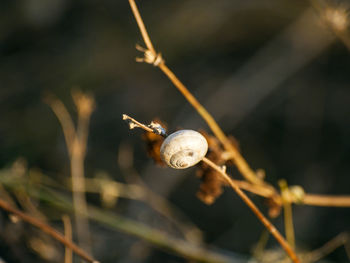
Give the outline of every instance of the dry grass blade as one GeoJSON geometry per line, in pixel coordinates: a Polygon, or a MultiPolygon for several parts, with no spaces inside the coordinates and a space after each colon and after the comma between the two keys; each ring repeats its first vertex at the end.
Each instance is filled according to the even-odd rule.
{"type": "Polygon", "coordinates": [[[4,210],[9,212],[17,216],[23,220],[24,221],[38,228],[71,249],[78,255],[89,262],[97,263],[99,262],[95,260],[90,256],[83,250],[75,244],[51,227],[37,219],[18,210],[12,207],[7,203],[4,201],[0,199],[0,207],[4,210]]]}

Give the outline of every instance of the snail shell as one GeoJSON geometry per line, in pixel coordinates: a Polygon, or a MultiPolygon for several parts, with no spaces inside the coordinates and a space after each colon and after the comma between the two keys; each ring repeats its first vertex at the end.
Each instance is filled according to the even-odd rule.
{"type": "Polygon", "coordinates": [[[180,130],[168,136],[164,141],[161,146],[160,151],[160,155],[163,161],[169,166],[176,169],[184,169],[193,166],[202,160],[202,158],[206,155],[208,148],[208,144],[205,138],[200,133],[193,130],[180,130]]]}

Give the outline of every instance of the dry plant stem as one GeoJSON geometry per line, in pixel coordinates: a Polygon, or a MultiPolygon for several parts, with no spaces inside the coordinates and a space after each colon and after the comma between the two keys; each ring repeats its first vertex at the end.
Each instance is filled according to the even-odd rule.
{"type": "MultiPolygon", "coordinates": [[[[326,195],[310,194],[306,193],[304,197],[301,201],[299,200],[290,200],[297,205],[319,206],[322,207],[350,207],[350,196],[340,196],[326,195]]],[[[274,191],[269,188],[267,188],[263,185],[254,185],[248,182],[244,181],[236,180],[232,179],[241,189],[245,190],[265,198],[273,198],[277,204],[282,204],[282,199],[280,195],[274,191]]]]}
{"type": "Polygon", "coordinates": [[[245,179],[254,184],[260,184],[262,183],[261,179],[257,177],[254,171],[250,168],[248,164],[239,152],[236,147],[234,147],[215,120],[211,115],[198,101],[189,91],[176,76],[164,63],[160,63],[158,67],[162,70],[165,75],[169,78],[174,85],[183,95],[188,101],[197,111],[207,123],[210,128],[218,139],[222,144],[224,146],[225,150],[229,152],[231,158],[245,179]]]}
{"type": "Polygon", "coordinates": [[[292,248],[295,249],[295,238],[293,221],[293,217],[292,206],[290,201],[287,197],[288,193],[288,186],[286,180],[283,179],[279,181],[279,185],[281,189],[281,194],[283,207],[284,217],[284,223],[286,239],[292,248]]]}
{"type": "MultiPolygon", "coordinates": [[[[90,219],[97,222],[113,231],[117,230],[141,239],[151,244],[160,249],[169,251],[176,255],[180,256],[186,259],[192,259],[196,262],[219,263],[232,263],[233,260],[229,253],[225,253],[215,250],[214,248],[206,247],[174,237],[161,230],[154,228],[152,228],[142,223],[124,217],[115,213],[109,212],[93,206],[89,206],[89,211],[88,215],[90,219]]],[[[63,211],[70,212],[74,211],[72,200],[61,193],[53,190],[52,186],[48,187],[44,185],[34,185],[28,184],[26,178],[5,178],[0,175],[0,182],[13,190],[20,185],[27,185],[26,189],[29,196],[33,197],[37,200],[41,200],[48,203],[59,211],[63,211]]],[[[233,254],[234,259],[240,256],[233,254]]],[[[98,263],[98,261],[92,261],[90,262],[98,263]]]]}
{"type": "MultiPolygon", "coordinates": [[[[295,253],[288,243],[278,231],[270,222],[260,211],[255,205],[249,198],[229,176],[221,168],[207,158],[205,157],[201,160],[221,174],[223,178],[233,189],[239,196],[248,206],[269,231],[276,239],[280,244],[286,252],[295,263],[299,263],[300,262],[295,253]]],[[[148,127],[132,118],[124,114],[123,115],[123,120],[128,120],[138,125],[134,127],[138,127],[144,129],[148,132],[148,127]]],[[[129,124],[130,130],[135,126],[129,124]]],[[[149,131],[152,132],[154,131],[149,131]]]]}
{"type": "MultiPolygon", "coordinates": [[[[232,144],[219,126],[215,120],[210,114],[198,101],[189,91],[175,75],[165,64],[163,60],[158,66],[163,72],[171,81],[175,86],[184,96],[188,101],[198,112],[207,123],[215,135],[220,141],[228,152],[230,152],[232,159],[241,173],[246,179],[252,183],[256,184],[260,184],[262,183],[261,179],[257,177],[254,171],[250,168],[248,164],[238,151],[232,144]]],[[[138,25],[146,46],[149,51],[156,57],[157,55],[146,29],[138,9],[136,5],[134,0],[129,0],[130,5],[138,25]]]]}
{"type": "MultiPolygon", "coordinates": [[[[235,180],[239,187],[243,189],[266,198],[273,198],[278,203],[283,203],[280,195],[276,192],[274,188],[266,183],[260,184],[262,182],[250,168],[246,161],[234,147],[229,142],[222,145],[232,154],[232,151],[236,151],[236,155],[231,155],[236,165],[242,174],[249,182],[235,180]],[[225,147],[231,147],[234,150],[229,150],[225,147]],[[260,181],[256,183],[256,179],[260,181]],[[247,178],[251,178],[251,181],[247,178]]],[[[215,121],[210,115],[206,115],[206,111],[183,85],[164,63],[158,65],[174,84],[184,95],[192,105],[192,101],[196,106],[194,106],[207,122],[214,133],[217,132],[216,136],[221,142],[227,138],[215,121]],[[209,120],[208,118],[203,116],[209,116],[209,120]],[[218,127],[218,129],[212,128],[214,127],[218,127]],[[178,88],[183,87],[184,89],[178,88]]],[[[339,196],[308,194],[307,193],[301,202],[293,200],[293,203],[300,205],[320,206],[341,207],[350,207],[350,196],[339,196]]],[[[140,127],[150,132],[154,132],[151,129],[128,116],[127,117],[141,125],[140,127]]]]}
{"type": "MultiPolygon", "coordinates": [[[[107,184],[117,190],[112,194],[114,198],[119,198],[119,197],[132,199],[133,200],[137,200],[141,202],[145,202],[147,204],[160,214],[162,215],[178,228],[178,230],[182,232],[183,236],[189,241],[198,243],[198,240],[193,239],[191,234],[188,230],[194,230],[199,233],[200,231],[196,226],[183,223],[177,216],[180,212],[174,207],[164,198],[148,189],[146,185],[140,182],[140,184],[125,184],[114,181],[111,181],[107,184]]],[[[100,193],[104,190],[100,179],[94,178],[96,179],[86,179],[86,191],[94,193],[100,193]]],[[[127,173],[133,173],[129,170],[123,172],[127,173]]]]}
{"type": "MultiPolygon", "coordinates": [[[[68,215],[64,215],[63,214],[62,219],[64,226],[64,234],[66,239],[71,241],[72,239],[72,227],[70,219],[68,215]]],[[[66,246],[65,249],[65,263],[72,263],[72,258],[73,254],[72,253],[72,249],[66,246]]]]}
{"type": "Polygon", "coordinates": [[[87,208],[85,196],[84,168],[84,157],[81,151],[80,143],[76,137],[71,158],[71,172],[72,182],[73,198],[73,202],[75,209],[75,215],[76,227],[78,236],[79,244],[87,250],[90,250],[89,245],[90,241],[89,228],[88,221],[86,217],[87,213],[87,208]]]}
{"type": "MultiPolygon", "coordinates": [[[[250,189],[255,190],[253,192],[265,197],[272,197],[281,203],[281,199],[276,190],[270,185],[258,178],[253,170],[251,169],[246,161],[239,152],[232,144],[214,119],[210,114],[198,101],[175,75],[166,65],[163,61],[157,65],[189,102],[197,111],[207,123],[210,128],[223,145],[226,150],[231,154],[231,158],[244,178],[253,184],[261,185],[264,187],[259,189],[246,185],[246,190],[250,189]]],[[[336,197],[331,196],[325,197],[315,195],[306,195],[302,203],[294,202],[298,204],[322,206],[331,206],[350,207],[350,196],[336,197]],[[316,198],[320,197],[320,199],[316,198]]],[[[154,57],[157,55],[146,29],[140,14],[134,0],[129,0],[130,5],[140,30],[142,36],[146,45],[147,49],[153,53],[154,57]]]]}
{"type": "Polygon", "coordinates": [[[136,127],[144,129],[145,131],[153,133],[154,132],[153,129],[150,128],[146,125],[139,122],[133,118],[125,114],[123,114],[123,120],[127,121],[133,123],[133,125],[130,125],[130,123],[129,124],[129,128],[132,129],[136,127]]]}
{"type": "Polygon", "coordinates": [[[310,194],[306,194],[303,200],[302,199],[302,204],[307,205],[315,206],[330,207],[350,207],[350,196],[342,196],[322,195],[310,194]]]}
{"type": "Polygon", "coordinates": [[[259,258],[259,256],[263,254],[268,241],[270,236],[268,231],[265,229],[264,228],[257,243],[253,250],[253,258],[259,258]]]}
{"type": "Polygon", "coordinates": [[[236,185],[243,190],[253,193],[262,197],[268,198],[272,198],[279,197],[278,193],[277,193],[269,188],[267,188],[262,185],[260,185],[252,184],[244,180],[240,180],[232,179],[236,185]]]}
{"type": "Polygon", "coordinates": [[[73,142],[76,135],[75,134],[75,130],[73,121],[71,118],[69,113],[63,103],[59,100],[51,97],[46,97],[45,102],[49,105],[61,124],[65,139],[69,154],[71,155],[73,142]]]}
{"type": "Polygon", "coordinates": [[[349,240],[349,235],[346,233],[341,233],[329,241],[321,247],[311,252],[306,254],[303,258],[306,262],[316,262],[323,258],[327,255],[331,253],[336,249],[341,246],[346,244],[349,240]]]}
{"type": "MultiPolygon", "coordinates": [[[[207,123],[215,135],[223,145],[226,150],[231,154],[231,158],[244,178],[254,185],[258,185],[264,187],[259,189],[246,184],[244,185],[245,189],[261,196],[273,198],[276,202],[281,204],[282,202],[281,198],[275,189],[275,188],[265,182],[256,176],[255,172],[250,168],[248,164],[236,148],[231,143],[226,136],[213,117],[208,112],[189,91],[175,75],[166,65],[164,61],[161,62],[154,65],[159,67],[175,86],[184,96],[188,101],[197,111],[207,123]]],[[[329,196],[328,197],[315,195],[306,195],[302,202],[293,200],[294,203],[306,205],[329,206],[350,207],[350,197],[348,196],[341,197],[329,196]]],[[[153,46],[142,19],[134,0],[129,0],[130,5],[147,48],[149,52],[151,52],[155,59],[157,54],[153,46]]],[[[348,42],[343,40],[345,44],[348,42]]]]}
{"type": "Polygon", "coordinates": [[[257,243],[254,247],[252,251],[252,257],[255,258],[259,258],[259,256],[263,254],[270,235],[269,236],[269,232],[265,229],[264,229],[261,234],[259,239],[257,243]]]}
{"type": "Polygon", "coordinates": [[[89,262],[97,263],[98,261],[95,260],[84,251],[71,241],[65,237],[57,231],[51,227],[37,219],[18,210],[12,207],[7,203],[4,201],[0,199],[0,206],[2,209],[7,211],[17,216],[23,220],[24,221],[38,228],[63,244],[71,249],[78,255],[85,260],[89,262]]]}
{"type": "MultiPolygon", "coordinates": [[[[317,206],[324,207],[350,207],[350,196],[340,196],[326,195],[308,194],[306,193],[304,197],[301,201],[299,200],[291,200],[294,204],[299,205],[317,206]]],[[[265,185],[255,185],[250,183],[246,181],[231,179],[237,186],[243,190],[247,191],[265,198],[272,198],[278,204],[283,204],[282,197],[278,193],[274,191],[270,188],[265,187],[265,185]]]]}
{"type": "MultiPolygon", "coordinates": [[[[129,162],[123,162],[120,160],[118,160],[119,166],[125,179],[128,184],[122,186],[129,186],[133,185],[138,188],[141,193],[142,197],[138,199],[142,202],[145,202],[156,211],[165,217],[175,226],[181,231],[185,239],[193,243],[201,243],[202,239],[202,233],[200,229],[189,220],[185,214],[170,202],[164,197],[152,191],[143,180],[139,174],[132,165],[133,161],[129,162]]],[[[126,190],[124,187],[124,193],[126,190]]]]}
{"type": "MultiPolygon", "coordinates": [[[[304,200],[292,200],[293,203],[300,205],[322,206],[339,207],[350,207],[350,196],[337,196],[325,195],[305,194],[304,200]]],[[[282,199],[280,195],[274,189],[270,187],[266,187],[266,184],[262,185],[252,184],[246,181],[231,179],[238,187],[242,189],[263,197],[268,198],[273,198],[277,204],[282,204],[282,199]]],[[[123,113],[123,120],[130,121],[134,123],[136,127],[143,129],[148,132],[155,132],[146,125],[123,113]]]]}
{"type": "Polygon", "coordinates": [[[138,25],[143,38],[146,45],[149,50],[154,54],[156,53],[156,52],[151,41],[140,14],[136,4],[134,0],[129,0],[129,3],[133,13],[135,17],[135,19],[138,25]]]}
{"type": "MultiPolygon", "coordinates": [[[[213,249],[207,247],[203,247],[181,239],[173,237],[165,232],[148,226],[142,223],[129,219],[117,214],[91,206],[89,206],[89,211],[88,215],[90,219],[100,223],[101,224],[106,227],[123,232],[141,239],[148,242],[161,249],[170,251],[176,255],[179,255],[187,259],[192,259],[196,262],[219,263],[231,263],[233,260],[229,255],[214,251],[213,249]]],[[[66,198],[62,195],[47,188],[41,187],[42,192],[34,191],[30,191],[31,196],[45,200],[57,208],[72,212],[73,208],[71,200],[66,198]]]]}
{"type": "Polygon", "coordinates": [[[70,160],[73,194],[73,201],[75,209],[75,218],[77,229],[79,243],[85,250],[90,251],[90,237],[88,224],[88,220],[86,219],[87,209],[84,186],[84,161],[86,149],[87,131],[89,120],[89,116],[87,117],[78,116],[78,128],[75,130],[73,121],[65,106],[60,100],[52,98],[47,98],[46,101],[52,109],[61,124],[65,138],[70,160]],[[78,214],[77,210],[81,211],[78,214]]]}
{"type": "Polygon", "coordinates": [[[79,243],[86,251],[91,251],[91,241],[89,228],[89,224],[87,216],[87,205],[85,196],[84,167],[84,162],[86,153],[86,149],[88,133],[88,129],[91,113],[87,115],[83,114],[79,109],[80,105],[75,101],[78,112],[78,123],[76,131],[76,135],[73,143],[71,155],[71,172],[72,182],[73,196],[73,200],[75,211],[75,216],[76,226],[78,237],[79,243]],[[78,209],[80,212],[79,214],[78,209]]]}
{"type": "Polygon", "coordinates": [[[285,232],[286,238],[288,242],[293,249],[295,249],[295,238],[293,220],[293,216],[291,203],[288,201],[284,201],[283,205],[284,217],[284,222],[285,232]]]}
{"type": "Polygon", "coordinates": [[[288,243],[275,227],[272,224],[262,213],[249,198],[232,180],[223,170],[214,163],[205,157],[204,157],[202,161],[209,165],[212,168],[221,174],[223,177],[232,188],[247,205],[275,238],[286,252],[289,256],[295,263],[299,263],[300,261],[294,251],[288,243]]]}

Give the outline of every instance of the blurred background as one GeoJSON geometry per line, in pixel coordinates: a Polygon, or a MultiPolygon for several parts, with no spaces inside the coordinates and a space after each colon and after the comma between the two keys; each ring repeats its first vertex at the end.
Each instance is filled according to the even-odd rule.
{"type": "MultiPolygon", "coordinates": [[[[102,178],[125,185],[142,180],[142,187],[176,210],[177,217],[170,219],[153,209],[152,201],[116,195],[106,204],[98,187],[93,184],[86,190],[88,203],[162,231],[174,237],[183,238],[176,226],[185,222],[197,233],[193,239],[231,258],[232,262],[246,262],[252,255],[252,250],[262,236],[263,226],[229,188],[210,206],[204,204],[195,196],[201,181],[196,176],[195,168],[179,171],[159,167],[147,156],[146,147],[139,130],[130,131],[120,117],[125,113],[145,123],[157,118],[167,123],[168,131],[173,131],[180,127],[210,131],[206,124],[160,71],[151,65],[135,62],[135,57],[143,57],[134,44],[144,45],[127,1],[16,0],[18,1],[0,1],[0,166],[3,185],[0,192],[20,208],[46,221],[63,232],[61,214],[70,214],[75,234],[74,215],[67,211],[54,209],[50,202],[18,192],[18,188],[6,185],[18,165],[31,174],[40,174],[40,182],[52,180],[57,184],[50,187],[71,198],[67,181],[70,177],[70,160],[60,122],[43,98],[48,94],[56,96],[67,108],[75,123],[77,114],[71,95],[74,89],[94,95],[96,107],[91,116],[85,163],[85,178],[102,178]]],[[[161,52],[167,64],[215,118],[227,134],[233,135],[239,143],[242,154],[254,170],[262,168],[266,174],[266,181],[278,187],[277,180],[283,178],[291,185],[300,185],[309,193],[342,195],[350,194],[350,105],[350,41],[348,25],[350,1],[224,0],[215,1],[205,0],[169,1],[150,0],[137,2],[157,52],[161,52]]],[[[158,248],[144,240],[108,227],[101,223],[90,221],[92,255],[102,262],[189,262],[181,256],[158,248]]],[[[6,212],[0,212],[0,256],[3,262],[63,262],[64,247],[24,222],[13,223],[6,212]]],[[[338,234],[350,230],[350,210],[345,208],[333,208],[294,206],[294,221],[297,246],[308,252],[321,246],[338,234]]],[[[345,250],[342,246],[325,258],[325,262],[348,262],[345,250]]],[[[252,195],[252,199],[266,214],[267,209],[262,198],[252,195]]],[[[283,233],[283,217],[272,220],[283,233]]],[[[278,249],[276,242],[270,238],[267,249],[278,249]]],[[[234,169],[229,169],[231,176],[240,179],[241,175],[234,169]]]]}

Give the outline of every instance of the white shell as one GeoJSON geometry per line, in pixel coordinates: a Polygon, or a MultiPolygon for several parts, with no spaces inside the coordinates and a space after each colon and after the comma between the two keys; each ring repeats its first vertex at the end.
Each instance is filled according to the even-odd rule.
{"type": "Polygon", "coordinates": [[[176,169],[184,169],[193,166],[202,160],[202,158],[206,155],[208,148],[208,144],[205,138],[200,133],[193,130],[180,130],[168,136],[164,141],[161,146],[160,151],[160,155],[163,161],[169,166],[176,169]]]}

